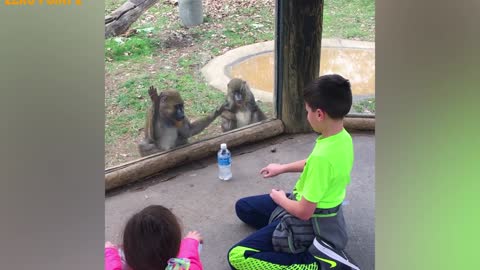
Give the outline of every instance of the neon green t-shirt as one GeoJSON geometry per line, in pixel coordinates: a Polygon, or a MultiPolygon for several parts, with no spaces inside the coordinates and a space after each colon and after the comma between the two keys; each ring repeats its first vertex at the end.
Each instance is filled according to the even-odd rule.
{"type": "Polygon", "coordinates": [[[308,158],[302,173],[295,186],[293,192],[297,201],[301,200],[302,196],[307,200],[317,204],[317,208],[331,208],[340,204],[345,197],[346,191],[346,187],[350,181],[350,175],[354,159],[352,138],[344,128],[342,131],[334,135],[324,138],[320,136],[317,138],[315,146],[308,158]]]}

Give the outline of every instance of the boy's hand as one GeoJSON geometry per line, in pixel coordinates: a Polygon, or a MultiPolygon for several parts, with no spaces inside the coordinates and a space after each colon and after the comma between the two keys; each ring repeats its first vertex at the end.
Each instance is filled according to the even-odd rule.
{"type": "Polygon", "coordinates": [[[280,203],[283,199],[287,198],[285,191],[281,190],[277,190],[273,189],[272,190],[270,194],[270,198],[271,197],[273,201],[279,205],[280,205],[280,203]]]}
{"type": "Polygon", "coordinates": [[[260,174],[265,178],[273,177],[279,174],[283,173],[283,165],[281,164],[274,164],[272,163],[261,169],[260,174]]]}
{"type": "Polygon", "coordinates": [[[187,238],[191,238],[196,240],[200,243],[203,243],[203,238],[200,234],[199,232],[195,231],[191,231],[184,237],[187,238]]]}

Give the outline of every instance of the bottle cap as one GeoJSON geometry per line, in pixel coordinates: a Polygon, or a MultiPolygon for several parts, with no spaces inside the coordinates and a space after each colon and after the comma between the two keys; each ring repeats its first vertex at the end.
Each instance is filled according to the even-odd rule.
{"type": "Polygon", "coordinates": [[[220,147],[222,148],[220,149],[226,149],[227,147],[226,143],[222,143],[220,147]]]}

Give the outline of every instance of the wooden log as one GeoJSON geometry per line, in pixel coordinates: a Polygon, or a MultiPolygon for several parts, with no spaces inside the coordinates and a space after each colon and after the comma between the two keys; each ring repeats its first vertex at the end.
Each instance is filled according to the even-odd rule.
{"type": "Polygon", "coordinates": [[[133,23],[149,8],[153,5],[159,1],[157,0],[129,0],[114,11],[109,15],[105,16],[105,38],[107,38],[120,35],[126,32],[133,23]]]}
{"type": "Polygon", "coordinates": [[[279,93],[278,100],[279,104],[275,106],[279,117],[284,123],[286,133],[292,133],[307,132],[311,130],[307,120],[305,110],[303,98],[303,90],[305,86],[313,80],[318,77],[320,65],[321,39],[322,33],[323,0],[277,0],[277,13],[279,17],[276,26],[276,66],[275,77],[276,85],[276,89],[279,93]]]}
{"type": "Polygon", "coordinates": [[[229,147],[233,147],[247,143],[259,141],[268,138],[276,136],[284,132],[284,127],[282,121],[277,119],[267,120],[239,129],[233,130],[215,138],[208,139],[168,151],[155,154],[110,168],[105,171],[105,188],[107,191],[120,186],[140,180],[158,173],[163,170],[170,168],[189,162],[213,155],[217,152],[221,143],[227,143],[229,147]]]}
{"type": "Polygon", "coordinates": [[[344,125],[345,129],[350,130],[375,131],[375,118],[369,118],[349,117],[345,117],[344,120],[344,125]]]}

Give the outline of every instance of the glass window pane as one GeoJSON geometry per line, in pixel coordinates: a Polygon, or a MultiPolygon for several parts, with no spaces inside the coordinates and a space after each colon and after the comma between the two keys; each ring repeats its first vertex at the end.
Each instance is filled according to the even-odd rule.
{"type": "MultiPolygon", "coordinates": [[[[275,5],[274,1],[250,1],[242,0],[232,1],[167,0],[154,3],[130,26],[128,32],[105,39],[105,164],[106,168],[137,159],[142,156],[210,138],[273,116],[273,59],[262,60],[265,55],[272,54],[273,48],[275,5]],[[228,95],[228,84],[232,78],[241,79],[232,81],[232,92],[228,95]],[[248,62],[260,62],[255,66],[243,66],[248,62]]],[[[105,16],[109,15],[124,4],[126,0],[106,0],[105,16]]]]}

